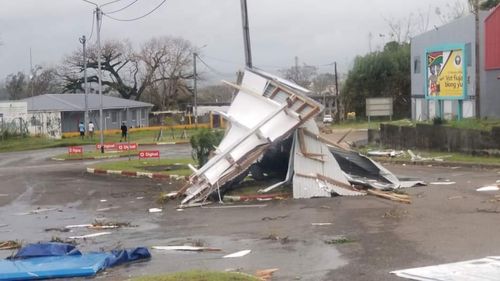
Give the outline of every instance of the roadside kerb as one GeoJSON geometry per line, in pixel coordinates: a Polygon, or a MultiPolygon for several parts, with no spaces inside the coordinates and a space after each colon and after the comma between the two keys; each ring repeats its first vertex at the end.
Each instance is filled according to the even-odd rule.
{"type": "Polygon", "coordinates": [[[87,172],[93,174],[108,174],[125,176],[134,177],[147,177],[153,179],[176,179],[176,180],[180,179],[187,180],[188,178],[187,176],[169,175],[162,174],[158,173],[140,172],[136,171],[132,171],[110,170],[106,170],[91,168],[87,168],[87,172]]]}

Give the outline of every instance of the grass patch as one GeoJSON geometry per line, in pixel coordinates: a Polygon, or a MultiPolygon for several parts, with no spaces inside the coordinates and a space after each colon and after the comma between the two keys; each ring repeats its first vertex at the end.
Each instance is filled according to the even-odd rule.
{"type": "MultiPolygon", "coordinates": [[[[83,140],[79,136],[73,137],[67,137],[60,139],[52,139],[45,137],[38,136],[18,137],[11,137],[3,139],[0,138],[0,152],[22,151],[29,150],[71,146],[88,145],[99,143],[100,140],[98,132],[92,140],[86,136],[83,140]]],[[[173,142],[184,141],[189,142],[189,138],[196,130],[186,130],[184,135],[183,132],[185,130],[177,129],[172,130],[164,130],[160,138],[158,140],[159,130],[143,131],[129,132],[129,138],[131,143],[148,144],[158,142],[173,142]]],[[[104,142],[119,142],[121,137],[121,133],[117,132],[115,133],[106,133],[104,136],[104,142]]]]}
{"type": "Polygon", "coordinates": [[[137,159],[114,161],[107,162],[95,164],[91,168],[107,170],[117,170],[133,172],[151,172],[163,174],[168,175],[174,175],[186,176],[191,175],[192,171],[188,168],[187,164],[192,164],[195,162],[189,158],[183,158],[181,159],[153,159],[151,160],[137,159]]]}
{"type": "Polygon", "coordinates": [[[163,275],[153,276],[148,276],[138,277],[131,280],[133,281],[259,281],[256,277],[244,274],[227,272],[219,272],[197,271],[190,271],[186,272],[182,272],[163,275]]]}

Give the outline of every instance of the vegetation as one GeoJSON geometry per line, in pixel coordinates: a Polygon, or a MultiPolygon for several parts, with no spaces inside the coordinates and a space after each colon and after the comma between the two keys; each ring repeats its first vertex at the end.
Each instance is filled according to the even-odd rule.
{"type": "Polygon", "coordinates": [[[224,135],[224,131],[218,130],[201,129],[191,136],[190,142],[193,149],[192,154],[193,159],[197,161],[199,167],[203,166],[207,162],[209,158],[210,154],[221,141],[224,135]]]}
{"type": "Polygon", "coordinates": [[[139,159],[125,160],[106,162],[102,162],[91,166],[91,168],[107,170],[115,170],[133,172],[151,172],[163,174],[168,175],[172,175],[187,176],[191,174],[191,170],[188,168],[187,164],[191,164],[194,162],[190,159],[183,158],[179,159],[163,159],[155,159],[149,160],[139,159]]]}
{"type": "Polygon", "coordinates": [[[356,111],[356,116],[365,116],[365,99],[377,97],[392,97],[394,101],[394,117],[399,118],[405,118],[409,116],[411,111],[409,98],[410,94],[410,43],[400,43],[393,41],[386,44],[382,51],[373,52],[363,56],[358,56],[355,60],[353,69],[349,71],[342,93],[342,99],[346,108],[346,112],[356,111]]]}
{"type": "MultiPolygon", "coordinates": [[[[99,134],[96,134],[93,140],[87,137],[82,139],[78,136],[70,137],[59,139],[52,139],[44,137],[34,136],[7,136],[3,138],[0,135],[0,152],[20,151],[58,147],[62,147],[95,144],[99,142],[99,134]]],[[[168,130],[164,130],[159,139],[160,130],[153,130],[131,131],[129,134],[130,143],[147,144],[157,142],[180,141],[187,141],[193,130],[170,129],[168,130]]],[[[119,142],[121,135],[119,131],[105,134],[104,139],[105,142],[119,142]]]]}
{"type": "Polygon", "coordinates": [[[219,272],[197,271],[189,271],[187,272],[182,272],[170,274],[155,276],[150,276],[138,277],[131,280],[133,281],[256,281],[260,280],[255,277],[246,274],[227,272],[219,272]]]}

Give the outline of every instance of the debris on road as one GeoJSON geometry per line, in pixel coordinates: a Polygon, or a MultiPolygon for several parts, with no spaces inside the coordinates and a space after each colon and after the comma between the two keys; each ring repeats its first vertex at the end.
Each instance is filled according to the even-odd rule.
{"type": "Polygon", "coordinates": [[[330,222],[318,222],[316,223],[311,223],[312,226],[328,226],[333,224],[330,222]]]}
{"type": "Polygon", "coordinates": [[[62,212],[62,210],[55,208],[42,208],[38,207],[37,209],[29,211],[30,212],[19,213],[16,215],[30,215],[43,213],[52,211],[56,211],[62,212]]]}
{"type": "Polygon", "coordinates": [[[45,228],[44,231],[47,232],[55,231],[60,232],[68,232],[71,230],[68,228],[45,228]]]}
{"type": "Polygon", "coordinates": [[[479,281],[491,281],[498,280],[498,276],[500,276],[500,256],[491,256],[485,258],[473,260],[431,266],[392,271],[391,273],[403,278],[414,280],[427,281],[427,280],[440,281],[456,280],[479,281]]]}
{"type": "Polygon", "coordinates": [[[271,281],[272,279],[273,273],[279,270],[278,268],[270,268],[272,269],[257,270],[255,274],[256,277],[262,281],[271,281]]]}
{"type": "Polygon", "coordinates": [[[162,212],[162,209],[160,208],[151,208],[147,211],[149,211],[149,213],[157,213],[162,212]]]}
{"type": "Polygon", "coordinates": [[[349,238],[345,236],[341,235],[328,240],[325,240],[324,243],[329,245],[333,245],[344,244],[356,242],[356,241],[349,238]]]}
{"type": "Polygon", "coordinates": [[[218,248],[204,247],[194,246],[182,245],[180,246],[153,246],[150,248],[157,250],[176,251],[188,251],[203,252],[207,252],[222,251],[222,249],[218,248]]]}
{"type": "Polygon", "coordinates": [[[252,251],[250,250],[244,250],[240,251],[230,254],[223,256],[223,258],[233,258],[242,257],[247,255],[252,251]]]}
{"type": "Polygon", "coordinates": [[[457,183],[453,181],[440,181],[438,182],[430,182],[431,185],[452,185],[457,183]]]}
{"type": "Polygon", "coordinates": [[[120,208],[120,206],[112,206],[110,207],[100,208],[95,211],[99,212],[104,212],[120,208]]]}
{"type": "Polygon", "coordinates": [[[289,216],[285,215],[284,216],[268,217],[263,217],[262,220],[265,221],[272,221],[280,219],[284,219],[288,217],[289,216]]]}
{"type": "Polygon", "coordinates": [[[11,240],[7,241],[0,241],[0,250],[10,250],[17,249],[21,247],[21,243],[16,240],[11,240]]]}
{"type": "Polygon", "coordinates": [[[249,204],[247,205],[229,205],[215,206],[205,207],[203,208],[212,209],[221,209],[238,208],[260,208],[267,207],[267,204],[249,204]]]}
{"type": "Polygon", "coordinates": [[[444,158],[448,158],[453,156],[451,155],[446,155],[435,157],[423,157],[419,155],[414,154],[412,150],[409,150],[407,151],[411,158],[411,161],[415,162],[418,161],[432,161],[443,162],[444,160],[444,158]]]}
{"type": "Polygon", "coordinates": [[[411,204],[411,197],[408,195],[391,192],[384,191],[372,189],[368,189],[367,192],[372,195],[390,200],[408,204],[411,204]]]}
{"type": "Polygon", "coordinates": [[[481,187],[475,190],[481,192],[490,191],[496,191],[500,190],[500,187],[499,189],[498,185],[491,185],[487,186],[481,187]]]}
{"type": "Polygon", "coordinates": [[[281,237],[277,235],[273,234],[271,234],[268,236],[261,239],[266,240],[278,241],[282,244],[286,244],[290,242],[291,241],[288,236],[281,237]]]}
{"type": "Polygon", "coordinates": [[[111,234],[111,232],[96,232],[98,233],[94,233],[85,235],[77,236],[72,236],[68,238],[70,239],[82,239],[98,237],[100,236],[107,235],[111,234]]]}
{"type": "Polygon", "coordinates": [[[397,157],[405,154],[405,152],[404,151],[386,150],[370,150],[372,151],[368,151],[367,154],[368,156],[383,157],[397,157]]]}

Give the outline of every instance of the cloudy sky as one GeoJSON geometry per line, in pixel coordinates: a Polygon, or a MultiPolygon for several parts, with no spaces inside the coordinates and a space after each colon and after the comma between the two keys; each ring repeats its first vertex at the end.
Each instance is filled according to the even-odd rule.
{"type": "MultiPolygon", "coordinates": [[[[247,0],[254,65],[271,72],[291,66],[296,55],[301,63],[318,66],[321,72],[332,71],[329,63],[337,60],[340,72],[346,72],[355,57],[379,48],[392,37],[388,21],[406,23],[411,16],[413,34],[418,34],[422,28],[421,15],[430,17],[429,27],[442,24],[435,12],[437,6],[446,14],[446,8],[462,0],[247,0]]],[[[167,0],[159,9],[141,20],[129,22],[116,21],[104,16],[101,35],[102,40],[129,38],[136,46],[153,37],[166,35],[183,37],[199,47],[206,45],[201,51],[201,57],[213,70],[201,66],[209,82],[233,78],[233,73],[244,66],[244,60],[240,6],[240,0],[167,0]]],[[[77,39],[83,35],[90,36],[91,31],[93,6],[81,0],[0,0],[0,72],[0,81],[9,74],[19,71],[29,71],[30,66],[29,55],[31,47],[34,65],[49,66],[59,63],[62,57],[82,46],[77,39]]],[[[116,18],[125,19],[135,18],[150,11],[164,0],[122,0],[104,7],[103,12],[111,12],[134,2],[129,8],[111,15],[116,18]]],[[[100,5],[113,0],[93,0],[100,5]]]]}

